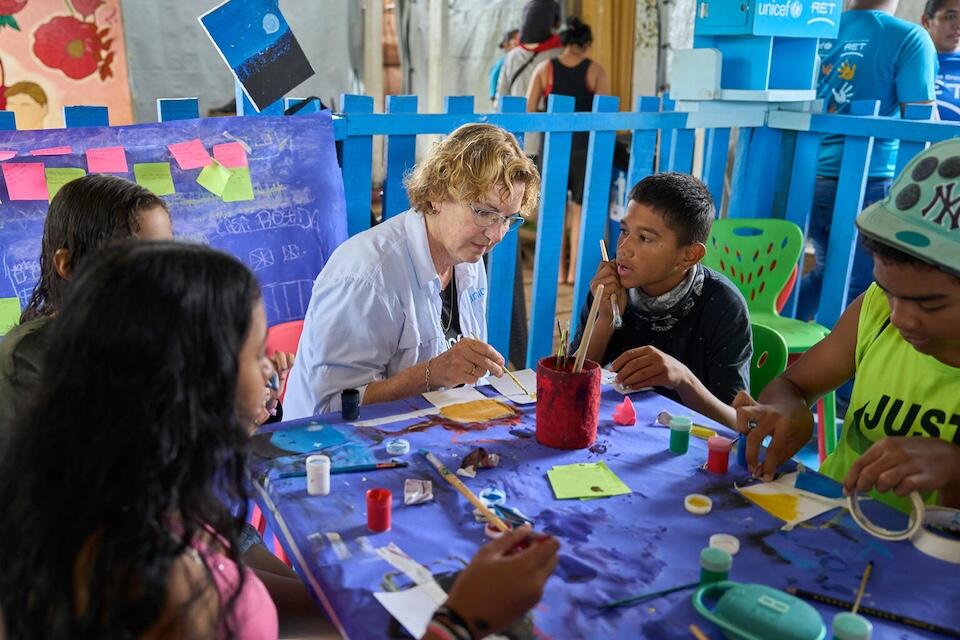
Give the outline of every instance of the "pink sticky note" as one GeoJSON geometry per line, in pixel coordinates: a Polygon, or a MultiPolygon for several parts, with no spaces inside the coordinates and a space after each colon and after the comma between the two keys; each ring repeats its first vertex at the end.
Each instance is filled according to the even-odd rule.
{"type": "Polygon", "coordinates": [[[0,161],[5,161],[10,159],[16,156],[16,151],[8,150],[0,150],[0,161]]]}
{"type": "Polygon", "coordinates": [[[86,155],[89,173],[128,173],[128,167],[124,147],[120,146],[115,147],[95,148],[87,149],[86,155]]]}
{"type": "Polygon", "coordinates": [[[72,154],[72,148],[68,146],[62,146],[60,147],[55,147],[39,149],[30,151],[30,156],[42,156],[61,155],[72,154]]]}
{"type": "Polygon", "coordinates": [[[35,163],[5,163],[1,165],[4,178],[10,200],[38,200],[47,201],[49,197],[43,163],[37,162],[35,163]]]}
{"type": "Polygon", "coordinates": [[[176,160],[181,170],[201,168],[207,166],[211,161],[211,157],[199,139],[195,139],[189,141],[170,144],[168,148],[176,160]]]}
{"type": "Polygon", "coordinates": [[[232,142],[214,145],[213,150],[214,158],[226,168],[236,168],[248,166],[246,151],[241,143],[237,142],[232,142]]]}

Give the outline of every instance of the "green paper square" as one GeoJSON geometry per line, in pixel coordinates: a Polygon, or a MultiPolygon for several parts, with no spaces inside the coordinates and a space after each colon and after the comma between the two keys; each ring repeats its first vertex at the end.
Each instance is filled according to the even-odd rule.
{"type": "Polygon", "coordinates": [[[557,499],[586,498],[596,498],[628,494],[633,491],[620,480],[604,462],[594,463],[579,463],[555,467],[546,473],[557,499]]]}
{"type": "Polygon", "coordinates": [[[134,164],[134,174],[136,182],[153,193],[158,196],[164,196],[174,194],[175,190],[170,168],[170,163],[164,162],[158,163],[144,163],[134,164]]]}
{"type": "Polygon", "coordinates": [[[223,198],[224,202],[250,201],[254,199],[253,185],[251,179],[249,167],[240,167],[229,170],[231,175],[223,192],[223,198]]]}
{"type": "Polygon", "coordinates": [[[231,177],[231,172],[218,162],[214,160],[203,168],[197,178],[196,182],[212,193],[219,197],[223,196],[225,189],[231,177]]]}
{"type": "Polygon", "coordinates": [[[85,169],[77,168],[58,168],[46,167],[45,172],[46,182],[50,201],[66,183],[86,175],[85,169]]]}

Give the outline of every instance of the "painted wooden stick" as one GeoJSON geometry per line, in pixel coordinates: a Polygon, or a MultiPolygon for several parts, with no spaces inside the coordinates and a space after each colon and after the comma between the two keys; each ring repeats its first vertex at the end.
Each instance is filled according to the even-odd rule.
{"type": "Polygon", "coordinates": [[[592,335],[599,310],[599,306],[603,298],[604,285],[600,284],[597,288],[584,331],[578,351],[574,369],[575,374],[581,372],[586,356],[588,348],[592,335]]]}
{"type": "Polygon", "coordinates": [[[869,579],[871,575],[874,563],[871,560],[866,566],[855,599],[854,604],[851,610],[855,615],[858,611],[869,579]]]}
{"type": "MultiPolygon", "coordinates": [[[[617,301],[617,294],[611,295],[612,316],[613,318],[612,322],[614,329],[622,327],[622,320],[617,301]]],[[[604,240],[601,238],[599,242],[603,261],[605,262],[609,262],[609,258],[604,240]]]]}
{"type": "Polygon", "coordinates": [[[470,489],[433,454],[422,448],[419,452],[440,474],[445,479],[475,507],[479,510],[483,517],[493,526],[502,532],[506,532],[511,529],[482,502],[477,497],[470,489]]]}

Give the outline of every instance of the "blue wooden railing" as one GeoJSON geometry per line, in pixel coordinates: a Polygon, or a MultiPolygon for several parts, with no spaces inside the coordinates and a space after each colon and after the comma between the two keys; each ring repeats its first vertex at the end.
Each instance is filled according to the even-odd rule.
{"type": "MultiPolygon", "coordinates": [[[[372,97],[346,94],[342,98],[343,112],[334,119],[335,138],[342,143],[342,170],[350,235],[370,228],[374,136],[385,136],[383,217],[388,218],[409,207],[402,179],[415,163],[417,135],[445,134],[468,122],[486,122],[505,127],[521,140],[527,132],[544,132],[542,193],[539,205],[527,366],[551,351],[556,312],[557,278],[572,132],[586,131],[590,133],[578,264],[574,292],[574,322],[586,299],[588,285],[600,258],[598,240],[606,233],[615,137],[618,131],[632,134],[627,182],[631,186],[655,170],[691,171],[695,161],[695,129],[705,129],[701,158],[703,177],[720,209],[732,129],[738,129],[727,212],[734,217],[783,217],[808,230],[820,139],[823,134],[845,135],[837,196],[817,321],[832,327],[846,305],[846,285],[857,235],[853,221],[861,206],[873,138],[901,139],[897,172],[928,143],[951,138],[960,133],[959,125],[930,121],[931,106],[909,105],[902,120],[878,117],[874,102],[854,102],[850,116],[783,110],[768,111],[748,105],[712,105],[704,111],[678,112],[669,98],[640,97],[635,111],[618,111],[618,98],[597,95],[591,113],[574,113],[571,97],[550,95],[546,113],[525,113],[525,99],[512,97],[502,99],[497,113],[475,113],[472,97],[447,97],[444,114],[418,113],[417,96],[388,96],[385,113],[375,113],[372,97]]],[[[511,233],[491,252],[489,269],[488,322],[490,343],[503,354],[508,351],[519,234],[511,233]]],[[[198,117],[197,99],[158,100],[158,115],[162,121],[198,117]]],[[[103,126],[108,118],[104,108],[67,107],[64,114],[67,126],[103,126]]],[[[0,128],[13,128],[12,114],[0,111],[0,128]]],[[[795,313],[798,283],[784,312],[795,313]]],[[[252,113],[243,94],[237,93],[241,112],[252,113]]],[[[316,104],[298,113],[316,112],[316,104]]],[[[270,114],[283,112],[278,106],[270,114]]]]}

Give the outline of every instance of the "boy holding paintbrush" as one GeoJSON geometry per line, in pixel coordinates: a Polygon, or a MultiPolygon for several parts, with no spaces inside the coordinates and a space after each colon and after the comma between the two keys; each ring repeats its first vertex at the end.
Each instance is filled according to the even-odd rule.
{"type": "MultiPolygon", "coordinates": [[[[589,288],[594,292],[604,284],[603,299],[586,355],[617,373],[617,382],[628,388],[656,387],[660,393],[728,426],[736,425],[736,413],[730,405],[737,393],[749,387],[749,370],[752,351],[750,322],[745,300],[733,284],[722,275],[700,264],[714,217],[714,205],[706,185],[690,174],[662,173],[647,177],[632,188],[626,216],[622,219],[615,260],[601,262],[589,288]],[[623,323],[615,329],[613,296],[623,323]]],[[[583,330],[594,298],[592,293],[583,308],[578,326],[583,330]]],[[[572,345],[578,347],[582,337],[579,332],[572,345]]]]}

